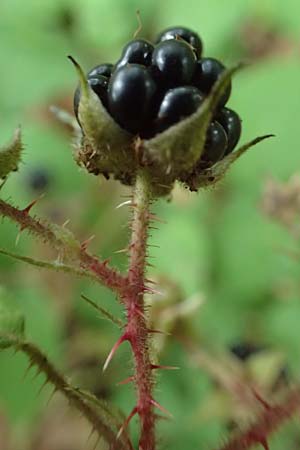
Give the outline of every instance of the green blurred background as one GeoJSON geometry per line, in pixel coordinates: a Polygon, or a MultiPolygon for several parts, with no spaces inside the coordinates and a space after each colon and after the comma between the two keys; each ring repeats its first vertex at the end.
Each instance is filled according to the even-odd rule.
{"type": "MultiPolygon", "coordinates": [[[[191,0],[187,2],[136,0],[2,0],[0,4],[0,143],[7,142],[17,124],[22,124],[25,153],[20,171],[12,175],[0,193],[22,208],[41,193],[36,184],[37,178],[42,179],[44,197],[35,208],[35,213],[61,224],[71,218],[69,226],[82,240],[96,234],[90,249],[104,257],[112,256],[112,262],[122,270],[126,268],[126,256],[114,252],[124,247],[128,239],[128,210],[115,208],[127,190],[115,182],[100,180],[80,170],[73,161],[70,131],[58,123],[48,110],[54,104],[71,111],[76,75],[66,56],[71,53],[87,70],[100,62],[116,62],[124,44],[131,39],[137,27],[136,10],[140,10],[143,28],[139,36],[152,39],[162,28],[173,25],[184,25],[198,31],[203,40],[205,55],[219,58],[227,65],[244,59],[254,63],[235,78],[230,106],[238,111],[243,120],[242,143],[262,134],[274,133],[276,137],[257,146],[239,161],[218,188],[208,192],[189,193],[177,186],[171,204],[162,199],[156,206],[157,213],[165,221],[150,239],[161,248],[150,248],[155,267],[148,272],[158,280],[162,291],[171,293],[156,309],[169,312],[168,325],[176,333],[181,330],[218,365],[218,359],[231,358],[230,348],[235,345],[251,345],[263,350],[242,368],[271,396],[277,373],[288,384],[296,382],[300,372],[299,320],[300,316],[300,262],[287,254],[287,250],[298,250],[298,234],[272,220],[263,212],[262,199],[267,180],[272,177],[283,183],[299,172],[300,68],[299,20],[300,4],[298,0],[191,0]],[[177,302],[192,302],[196,295],[202,302],[196,311],[177,322],[170,312],[177,302]]],[[[80,298],[81,292],[121,317],[122,313],[113,295],[95,284],[54,273],[50,274],[0,256],[0,299],[7,307],[20,309],[26,317],[27,334],[78,384],[113,402],[129,413],[133,405],[134,393],[130,386],[116,387],[116,383],[130,374],[131,366],[128,348],[123,347],[104,376],[100,368],[118,332],[80,298]]],[[[173,413],[175,419],[159,423],[160,449],[215,449],[232,427],[241,408],[204,363],[198,368],[195,360],[174,336],[160,346],[160,363],[180,366],[182,370],[160,374],[156,398],[173,413]]],[[[24,378],[27,365],[26,358],[6,351],[0,357],[0,450],[76,450],[84,447],[89,430],[61,399],[54,398],[47,407],[48,391],[38,392],[43,380],[32,371],[24,378]]],[[[17,227],[4,219],[0,229],[0,247],[41,259],[55,258],[51,250],[22,233],[16,248],[17,227]]],[[[271,449],[300,448],[299,424],[292,423],[275,435],[271,442],[271,449]]]]}

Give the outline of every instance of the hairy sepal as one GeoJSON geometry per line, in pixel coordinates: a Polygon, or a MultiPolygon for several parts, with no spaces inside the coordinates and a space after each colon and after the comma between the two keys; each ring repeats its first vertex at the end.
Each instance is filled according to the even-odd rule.
{"type": "Polygon", "coordinates": [[[125,177],[125,174],[130,174],[133,178],[136,167],[136,159],[133,145],[134,137],[119,126],[108,113],[99,98],[90,87],[84,74],[82,69],[74,59],[70,58],[74,65],[78,74],[81,92],[80,100],[78,110],[79,119],[82,130],[82,135],[80,144],[76,155],[76,159],[79,164],[85,166],[88,171],[95,174],[104,173],[112,174],[117,178],[125,177]]]}
{"type": "Polygon", "coordinates": [[[182,178],[186,186],[190,188],[191,191],[197,191],[198,189],[208,187],[214,185],[218,182],[225,176],[231,165],[251,148],[264,140],[274,136],[275,135],[269,134],[254,139],[248,143],[242,146],[236,151],[228,155],[220,161],[211,167],[201,171],[197,172],[197,168],[190,174],[186,178],[182,178]]]}
{"type": "Polygon", "coordinates": [[[5,178],[12,172],[18,170],[18,167],[21,160],[22,153],[23,147],[21,139],[21,130],[19,126],[15,131],[12,139],[9,143],[5,145],[0,147],[0,180],[5,178]]]}

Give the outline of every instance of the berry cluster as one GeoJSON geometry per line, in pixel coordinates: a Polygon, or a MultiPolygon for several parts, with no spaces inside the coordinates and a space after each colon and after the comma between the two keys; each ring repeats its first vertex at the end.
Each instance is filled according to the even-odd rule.
{"type": "MultiPolygon", "coordinates": [[[[108,112],[117,123],[125,130],[144,139],[149,139],[162,132],[195,112],[200,106],[225,68],[223,64],[214,58],[202,57],[202,43],[198,34],[184,27],[174,27],[163,31],[157,38],[155,45],[145,39],[135,39],[129,42],[124,48],[121,56],[115,65],[109,64],[101,64],[92,69],[87,75],[87,79],[90,86],[97,95],[108,112]]],[[[199,167],[209,167],[231,152],[236,146],[241,134],[241,121],[237,113],[225,106],[231,94],[231,83],[217,105],[217,110],[207,132],[205,147],[199,163],[199,167]]],[[[74,98],[74,109],[78,120],[78,107],[80,99],[80,88],[77,88],[74,98]]]]}

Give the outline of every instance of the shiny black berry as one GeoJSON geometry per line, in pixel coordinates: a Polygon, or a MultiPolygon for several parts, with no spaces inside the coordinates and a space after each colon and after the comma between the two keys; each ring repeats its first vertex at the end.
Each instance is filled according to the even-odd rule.
{"type": "Polygon", "coordinates": [[[97,78],[89,78],[88,81],[89,84],[92,89],[97,95],[102,102],[104,106],[107,106],[107,98],[108,80],[107,78],[99,75],[97,78]]]}
{"type": "Polygon", "coordinates": [[[138,133],[144,126],[152,110],[153,101],[156,91],[156,85],[149,72],[144,66],[133,64],[118,69],[112,76],[109,83],[108,92],[108,100],[110,113],[119,124],[125,129],[133,133],[138,133]]]}
{"type": "Polygon", "coordinates": [[[217,121],[221,124],[225,131],[227,135],[228,143],[226,150],[225,155],[231,153],[236,146],[240,138],[241,134],[241,120],[236,112],[228,108],[223,108],[217,116],[217,121]]]}
{"type": "Polygon", "coordinates": [[[107,63],[106,64],[102,64],[95,67],[88,72],[87,77],[90,78],[98,78],[99,76],[103,76],[109,78],[110,78],[112,72],[114,67],[113,64],[107,63]]]}
{"type": "MultiPolygon", "coordinates": [[[[107,99],[108,79],[105,77],[100,75],[96,78],[88,78],[88,83],[92,89],[97,95],[101,101],[103,105],[103,106],[107,107],[107,99]]],[[[78,86],[75,92],[73,102],[74,112],[77,119],[78,120],[79,120],[78,115],[78,109],[81,95],[81,91],[80,86],[78,86]]]]}
{"type": "Polygon", "coordinates": [[[190,86],[184,86],[171,89],[166,92],[159,109],[156,121],[156,132],[161,132],[178,122],[194,113],[198,108],[203,100],[203,96],[197,88],[190,86]]]}
{"type": "Polygon", "coordinates": [[[152,58],[152,67],[154,75],[161,84],[171,87],[176,87],[176,86],[189,84],[194,74],[196,62],[195,55],[189,44],[182,40],[167,40],[158,44],[153,53],[152,58]]]}
{"type": "Polygon", "coordinates": [[[127,64],[138,64],[148,66],[151,64],[151,60],[154,47],[149,41],[141,39],[137,39],[130,41],[124,48],[120,60],[116,64],[116,70],[123,66],[127,64]]]}
{"type": "Polygon", "coordinates": [[[223,127],[217,121],[213,121],[210,125],[208,129],[206,139],[204,151],[201,157],[201,163],[205,166],[209,166],[214,164],[218,161],[223,158],[227,147],[227,138],[226,133],[223,127]]]}
{"type": "Polygon", "coordinates": [[[183,27],[170,27],[160,33],[157,39],[156,43],[162,42],[168,40],[177,39],[181,39],[185,41],[191,45],[197,56],[197,59],[201,57],[203,46],[202,42],[198,34],[187,28],[183,27]]]}
{"type": "MultiPolygon", "coordinates": [[[[192,83],[197,87],[205,94],[209,94],[213,86],[220,76],[225,69],[225,66],[219,61],[213,58],[204,58],[196,62],[196,67],[192,83]]],[[[223,107],[229,99],[231,92],[231,82],[226,91],[222,97],[219,102],[219,107],[223,107]]]]}

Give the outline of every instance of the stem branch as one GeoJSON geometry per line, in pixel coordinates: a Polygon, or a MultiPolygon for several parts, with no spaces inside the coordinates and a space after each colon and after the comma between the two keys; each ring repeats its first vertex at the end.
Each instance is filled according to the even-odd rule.
{"type": "Polygon", "coordinates": [[[218,450],[247,450],[260,443],[266,450],[269,448],[267,442],[270,435],[276,431],[281,426],[299,412],[300,406],[300,389],[299,387],[291,389],[281,403],[267,408],[264,411],[249,428],[241,432],[230,440],[218,450]]]}
{"type": "MultiPolygon", "coordinates": [[[[118,272],[109,266],[107,261],[102,261],[90,254],[74,239],[69,239],[64,238],[63,233],[59,234],[62,230],[62,228],[46,225],[40,220],[30,216],[28,208],[21,210],[0,199],[0,216],[8,217],[13,221],[20,225],[21,231],[26,230],[53,247],[61,254],[70,256],[72,260],[78,261],[83,268],[90,272],[92,276],[97,278],[99,282],[105,286],[117,292],[121,292],[126,284],[126,279],[118,272]]],[[[64,231],[71,234],[68,230],[64,231]]]]}

